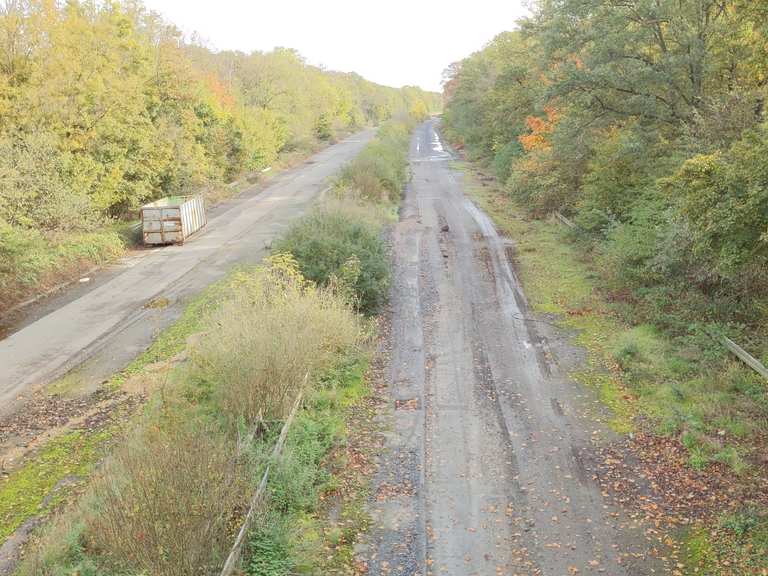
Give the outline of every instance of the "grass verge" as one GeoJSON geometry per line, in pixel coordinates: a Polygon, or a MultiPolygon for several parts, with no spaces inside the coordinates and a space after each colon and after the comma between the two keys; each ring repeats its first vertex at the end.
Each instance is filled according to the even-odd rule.
{"type": "Polygon", "coordinates": [[[369,354],[359,354],[347,358],[325,374],[320,385],[310,395],[288,438],[285,454],[270,481],[268,504],[250,537],[246,568],[247,574],[255,576],[287,576],[291,574],[350,574],[352,570],[354,546],[360,533],[366,530],[370,521],[365,505],[368,494],[368,482],[365,471],[370,449],[366,444],[373,432],[371,417],[376,411],[369,402],[371,391],[366,378],[369,354]]]}
{"type": "Polygon", "coordinates": [[[7,310],[24,299],[45,292],[87,270],[115,259],[124,253],[124,243],[117,231],[107,229],[85,233],[72,233],[50,239],[36,230],[20,230],[0,223],[0,305],[0,312],[7,310]]]}

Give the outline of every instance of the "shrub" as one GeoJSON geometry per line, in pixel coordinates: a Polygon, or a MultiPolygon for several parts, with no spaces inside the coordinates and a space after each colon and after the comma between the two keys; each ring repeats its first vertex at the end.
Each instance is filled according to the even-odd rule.
{"type": "Polygon", "coordinates": [[[376,138],[351,162],[342,171],[339,185],[351,189],[356,196],[374,202],[397,202],[408,178],[407,152],[409,143],[410,127],[408,123],[391,121],[380,128],[376,138]]]}
{"type": "Polygon", "coordinates": [[[510,175],[513,161],[523,153],[523,148],[517,140],[513,140],[500,148],[495,154],[492,163],[493,170],[500,182],[506,182],[510,175]]]}
{"type": "Polygon", "coordinates": [[[137,572],[161,575],[189,575],[215,571],[221,564],[228,550],[238,509],[245,501],[247,483],[245,473],[234,443],[228,440],[213,426],[182,411],[172,418],[165,417],[159,422],[150,422],[118,449],[101,477],[95,482],[93,495],[96,502],[96,512],[86,520],[86,541],[106,563],[116,568],[129,567],[137,572]]]}
{"type": "Polygon", "coordinates": [[[706,263],[714,266],[718,273],[727,278],[747,273],[749,268],[762,269],[768,259],[768,172],[764,160],[768,151],[768,124],[744,133],[744,137],[724,153],[696,156],[686,161],[675,175],[667,181],[669,192],[678,200],[681,213],[692,224],[694,254],[706,263]]]}
{"type": "Polygon", "coordinates": [[[191,352],[191,376],[202,386],[210,389],[216,406],[232,424],[242,420],[251,424],[259,419],[279,419],[287,414],[306,374],[327,367],[337,353],[354,345],[362,333],[356,316],[345,300],[331,287],[317,287],[302,276],[295,260],[287,255],[278,255],[271,258],[254,273],[241,273],[235,277],[230,293],[224,303],[209,315],[205,322],[206,332],[191,352]]]}
{"type": "Polygon", "coordinates": [[[58,140],[52,134],[41,132],[33,134],[22,134],[15,137],[0,135],[0,218],[15,227],[62,231],[94,229],[101,221],[88,196],[64,177],[70,168],[68,157],[60,153],[58,140]]]}
{"type": "Polygon", "coordinates": [[[655,141],[658,136],[644,132],[640,127],[631,125],[624,128],[614,128],[604,131],[597,140],[577,201],[578,214],[577,223],[584,229],[594,233],[601,233],[611,222],[626,222],[631,216],[633,206],[649,198],[655,204],[655,199],[646,193],[653,189],[656,178],[661,174],[666,174],[671,169],[672,155],[655,141]]]}
{"type": "Polygon", "coordinates": [[[557,170],[557,166],[552,157],[551,150],[546,149],[531,152],[514,160],[510,170],[510,176],[506,183],[506,187],[512,197],[521,202],[532,214],[539,215],[548,214],[563,207],[571,193],[563,183],[557,170]]]}
{"type": "Polygon", "coordinates": [[[10,290],[14,284],[32,284],[38,279],[38,272],[42,269],[48,268],[52,262],[52,254],[46,254],[46,242],[40,233],[36,230],[14,228],[0,219],[0,290],[6,293],[10,290]]]}
{"type": "Polygon", "coordinates": [[[356,259],[359,264],[359,274],[350,279],[361,310],[365,313],[372,313],[379,309],[386,297],[388,289],[388,260],[385,246],[378,229],[372,222],[359,219],[354,212],[350,213],[338,204],[325,207],[296,222],[282,239],[275,244],[274,251],[291,253],[297,260],[302,274],[309,279],[324,286],[343,276],[351,259],[356,259]]]}
{"type": "Polygon", "coordinates": [[[282,513],[302,511],[311,511],[317,505],[318,488],[329,480],[329,473],[320,463],[332,447],[340,424],[329,417],[313,417],[309,415],[303,415],[295,421],[290,431],[291,441],[287,445],[279,463],[274,469],[274,475],[270,484],[270,502],[274,508],[282,513]]]}
{"type": "Polygon", "coordinates": [[[249,542],[249,556],[246,573],[252,576],[289,576],[292,572],[292,565],[291,548],[289,538],[289,531],[283,518],[277,513],[267,514],[263,517],[259,517],[256,525],[252,531],[249,542]]]}

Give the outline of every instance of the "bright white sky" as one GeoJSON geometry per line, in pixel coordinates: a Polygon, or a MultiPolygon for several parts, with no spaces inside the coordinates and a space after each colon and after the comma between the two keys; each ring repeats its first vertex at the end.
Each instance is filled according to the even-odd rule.
{"type": "Polygon", "coordinates": [[[513,28],[517,19],[526,14],[523,0],[465,0],[460,2],[448,0],[269,0],[263,1],[211,0],[145,0],[146,7],[158,12],[188,35],[197,31],[211,49],[233,49],[245,52],[269,50],[276,46],[295,48],[311,63],[335,70],[354,71],[373,81],[391,86],[416,85],[439,92],[442,71],[450,64],[479,49],[498,33],[513,28]]]}

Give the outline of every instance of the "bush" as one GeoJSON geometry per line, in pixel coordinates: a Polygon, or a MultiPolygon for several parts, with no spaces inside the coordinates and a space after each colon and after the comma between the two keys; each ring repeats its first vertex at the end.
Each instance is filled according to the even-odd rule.
{"type": "Polygon", "coordinates": [[[681,213],[691,224],[694,252],[698,258],[714,267],[719,274],[726,278],[734,278],[741,274],[750,274],[750,270],[762,270],[768,260],[768,171],[765,165],[765,158],[768,153],[768,125],[763,125],[747,133],[725,153],[697,156],[686,161],[675,175],[667,181],[669,192],[678,200],[681,213]]]}
{"type": "Polygon", "coordinates": [[[88,196],[69,182],[65,176],[70,169],[69,157],[60,153],[58,139],[51,134],[41,132],[33,134],[23,134],[13,137],[0,134],[0,219],[15,227],[57,231],[84,230],[93,229],[101,222],[88,196]]]}
{"type": "Polygon", "coordinates": [[[291,253],[295,257],[304,276],[320,285],[324,286],[349,273],[349,262],[356,260],[359,266],[355,277],[349,279],[361,311],[370,314],[378,310],[385,300],[388,292],[388,260],[384,243],[380,236],[378,227],[347,212],[339,205],[330,205],[311,214],[295,223],[283,238],[275,244],[274,251],[291,253]]]}
{"type": "Polygon", "coordinates": [[[655,142],[653,134],[647,134],[638,126],[631,126],[624,128],[613,128],[602,133],[594,148],[594,154],[588,164],[588,171],[584,177],[577,204],[579,214],[575,221],[584,229],[596,234],[605,230],[612,222],[624,222],[629,219],[634,206],[645,199],[648,191],[653,189],[656,178],[661,174],[666,174],[671,169],[670,162],[663,157],[664,152],[668,158],[670,154],[655,142]]]}
{"type": "Polygon", "coordinates": [[[339,185],[351,189],[355,196],[374,202],[397,202],[408,179],[407,153],[410,139],[410,123],[392,121],[381,127],[376,138],[351,162],[342,171],[339,185]]]}
{"type": "Polygon", "coordinates": [[[17,284],[31,284],[37,281],[39,271],[50,267],[52,263],[52,255],[46,249],[46,243],[39,231],[13,227],[0,220],[0,290],[7,294],[17,284]]]}
{"type": "Polygon", "coordinates": [[[205,320],[206,332],[191,352],[191,376],[205,389],[210,390],[216,407],[232,425],[242,420],[250,424],[260,419],[280,419],[288,413],[307,373],[314,373],[328,366],[336,354],[356,344],[361,334],[361,328],[356,316],[343,297],[330,287],[316,287],[302,276],[295,260],[286,254],[273,257],[254,274],[242,273],[235,276],[233,285],[225,302],[205,320]]]}
{"type": "Polygon", "coordinates": [[[523,148],[517,140],[513,140],[500,148],[495,154],[492,163],[493,170],[500,182],[506,182],[510,176],[513,161],[523,153],[523,148]]]}
{"type": "Polygon", "coordinates": [[[340,359],[327,371],[305,397],[304,406],[290,429],[282,457],[272,469],[267,491],[266,507],[250,537],[246,573],[252,576],[286,576],[290,574],[326,574],[347,573],[336,569],[342,546],[351,555],[356,533],[366,525],[367,517],[362,510],[365,495],[359,494],[362,518],[351,513],[353,504],[335,498],[340,487],[339,480],[331,471],[343,464],[344,457],[333,450],[343,442],[347,430],[345,414],[347,408],[369,393],[365,375],[368,366],[367,355],[353,354],[340,359]],[[330,500],[337,502],[340,518],[328,522],[324,513],[330,500]]]}
{"type": "Polygon", "coordinates": [[[95,482],[94,494],[98,512],[86,520],[86,541],[107,564],[119,569],[129,567],[139,572],[160,575],[188,575],[213,572],[220,567],[229,548],[238,510],[245,503],[247,482],[245,471],[234,443],[226,439],[217,428],[183,411],[145,426],[114,454],[102,477],[95,482]]]}

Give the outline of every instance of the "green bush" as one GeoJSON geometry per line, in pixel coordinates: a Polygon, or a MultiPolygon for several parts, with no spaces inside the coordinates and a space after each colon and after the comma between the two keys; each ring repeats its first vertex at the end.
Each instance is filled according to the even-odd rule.
{"type": "Polygon", "coordinates": [[[37,270],[50,265],[50,257],[40,257],[39,254],[45,253],[46,244],[39,231],[13,227],[0,220],[0,288],[5,292],[9,290],[14,283],[29,284],[37,280],[37,270]]]}
{"type": "Polygon", "coordinates": [[[322,374],[315,386],[309,389],[304,404],[289,432],[282,457],[275,463],[270,476],[265,509],[250,537],[247,552],[246,573],[250,576],[286,576],[290,574],[336,574],[337,570],[325,569],[334,556],[339,557],[340,539],[343,535],[350,554],[359,525],[352,523],[346,503],[340,505],[341,520],[327,522],[322,511],[329,498],[323,498],[338,488],[338,481],[332,472],[337,456],[333,455],[333,449],[343,443],[346,432],[345,415],[346,408],[364,397],[368,390],[365,378],[368,362],[366,355],[349,354],[322,374]]]}
{"type": "Polygon", "coordinates": [[[361,311],[369,315],[378,310],[385,300],[388,289],[388,260],[385,246],[377,227],[359,220],[344,212],[320,209],[295,223],[273,247],[274,251],[291,253],[297,259],[302,275],[322,286],[349,276],[350,262],[357,260],[357,272],[350,281],[361,311]]]}
{"type": "Polygon", "coordinates": [[[342,171],[339,183],[341,187],[350,188],[355,196],[373,202],[397,202],[408,179],[407,151],[410,139],[410,122],[391,121],[381,127],[376,138],[351,162],[342,171]]]}
{"type": "Polygon", "coordinates": [[[635,206],[648,200],[656,206],[663,209],[648,192],[654,189],[655,181],[659,175],[668,173],[672,166],[660,156],[668,152],[654,140],[655,136],[644,132],[637,125],[624,128],[614,128],[601,135],[594,148],[593,155],[587,165],[588,171],[584,178],[577,202],[578,213],[576,220],[582,229],[598,234],[608,229],[612,223],[629,221],[635,206]]]}
{"type": "Polygon", "coordinates": [[[762,125],[748,132],[726,152],[697,156],[685,162],[677,173],[667,181],[669,193],[678,200],[681,213],[691,224],[694,254],[706,265],[711,265],[720,276],[727,278],[764,276],[754,272],[763,271],[768,260],[768,172],[765,161],[768,152],[768,125],[762,125]]]}
{"type": "Polygon", "coordinates": [[[298,265],[290,255],[283,254],[270,258],[253,272],[245,272],[233,275],[228,299],[210,313],[205,323],[205,333],[191,352],[190,374],[202,392],[212,390],[213,408],[233,429],[241,421],[251,426],[260,419],[269,420],[283,418],[288,414],[307,373],[314,373],[328,366],[338,352],[355,346],[362,332],[358,318],[345,299],[335,290],[317,286],[303,277],[298,270],[298,265]]]}
{"type": "Polygon", "coordinates": [[[506,182],[510,176],[513,160],[523,154],[523,148],[517,140],[513,140],[498,149],[495,154],[492,163],[493,170],[500,182],[506,182]]]}
{"type": "Polygon", "coordinates": [[[252,532],[249,543],[249,558],[246,573],[252,576],[287,576],[291,575],[292,565],[291,550],[288,530],[282,517],[276,513],[267,513],[264,518],[260,518],[259,522],[252,532]]]}

